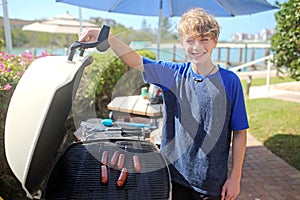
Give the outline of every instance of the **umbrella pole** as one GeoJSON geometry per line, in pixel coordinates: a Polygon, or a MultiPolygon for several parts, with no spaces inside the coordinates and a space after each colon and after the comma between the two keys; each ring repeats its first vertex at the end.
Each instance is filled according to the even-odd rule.
{"type": "Polygon", "coordinates": [[[79,7],[79,16],[80,28],[80,32],[83,30],[82,25],[82,13],[80,5],[79,7]]]}
{"type": "Polygon", "coordinates": [[[11,53],[12,51],[12,46],[11,33],[9,20],[8,13],[7,4],[7,0],[2,0],[3,14],[4,27],[5,33],[5,37],[6,49],[8,53],[11,53]]]}
{"type": "Polygon", "coordinates": [[[162,14],[163,0],[160,0],[159,16],[158,25],[157,41],[157,53],[156,60],[159,60],[160,58],[160,50],[161,34],[161,28],[162,14]]]}

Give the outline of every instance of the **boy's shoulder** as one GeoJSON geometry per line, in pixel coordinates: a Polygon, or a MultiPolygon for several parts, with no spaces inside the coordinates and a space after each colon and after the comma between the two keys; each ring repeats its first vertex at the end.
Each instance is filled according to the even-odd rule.
{"type": "Polygon", "coordinates": [[[160,64],[160,65],[169,67],[174,68],[178,67],[181,68],[189,67],[190,66],[190,62],[178,62],[170,61],[154,60],[146,57],[142,57],[143,59],[143,63],[146,64],[160,64]]]}
{"type": "Polygon", "coordinates": [[[220,67],[219,66],[219,71],[222,77],[222,78],[228,80],[226,79],[233,80],[238,80],[239,82],[239,78],[238,75],[234,72],[230,70],[220,67]]]}

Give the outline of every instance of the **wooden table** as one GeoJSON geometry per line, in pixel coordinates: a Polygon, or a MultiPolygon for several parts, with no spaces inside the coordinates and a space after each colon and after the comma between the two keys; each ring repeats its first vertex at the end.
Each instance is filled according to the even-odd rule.
{"type": "Polygon", "coordinates": [[[127,115],[132,114],[145,117],[152,118],[160,118],[163,116],[162,109],[162,104],[150,104],[149,100],[148,99],[144,99],[141,95],[136,95],[134,96],[127,96],[115,97],[107,106],[107,108],[115,113],[119,114],[123,114],[127,115]]]}

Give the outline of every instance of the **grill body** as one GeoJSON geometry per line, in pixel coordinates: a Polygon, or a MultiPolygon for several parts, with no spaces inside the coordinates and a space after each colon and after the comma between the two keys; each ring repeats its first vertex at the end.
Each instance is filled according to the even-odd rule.
{"type": "Polygon", "coordinates": [[[170,198],[171,185],[168,168],[164,159],[156,147],[152,143],[143,140],[121,139],[116,140],[112,139],[108,140],[96,140],[77,143],[72,144],[60,158],[52,170],[45,185],[45,199],[83,199],[87,200],[92,199],[105,199],[110,200],[127,199],[131,200],[135,199],[152,200],[154,199],[161,200],[170,198]],[[125,155],[125,166],[128,170],[128,176],[124,186],[120,188],[116,186],[116,182],[120,174],[120,170],[107,164],[108,172],[108,184],[101,184],[101,159],[103,151],[108,151],[108,164],[113,154],[116,150],[125,155]],[[136,155],[140,158],[141,171],[138,173],[134,171],[132,155],[136,155]]]}

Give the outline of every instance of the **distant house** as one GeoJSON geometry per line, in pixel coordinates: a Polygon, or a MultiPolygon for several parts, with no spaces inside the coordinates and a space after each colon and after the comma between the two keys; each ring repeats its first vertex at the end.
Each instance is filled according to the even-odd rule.
{"type": "Polygon", "coordinates": [[[116,21],[112,19],[104,19],[103,23],[109,26],[111,26],[116,25],[116,21]]]}
{"type": "Polygon", "coordinates": [[[262,29],[262,30],[259,35],[260,35],[260,39],[264,41],[267,41],[271,39],[271,38],[275,33],[275,29],[270,30],[266,29],[262,29]]]}
{"type": "Polygon", "coordinates": [[[90,21],[97,23],[101,23],[109,26],[113,26],[116,25],[116,21],[112,19],[106,19],[99,17],[92,17],[91,16],[90,21]]]}
{"type": "MultiPolygon", "coordinates": [[[[18,28],[22,28],[24,26],[32,23],[36,21],[30,20],[23,20],[15,19],[11,19],[9,20],[11,29],[18,28]]],[[[4,22],[3,17],[0,17],[0,27],[2,28],[4,26],[4,22]]]]}
{"type": "Polygon", "coordinates": [[[254,40],[255,38],[256,37],[252,34],[244,33],[236,33],[232,35],[232,41],[239,41],[250,40],[254,40]]]}
{"type": "Polygon", "coordinates": [[[270,30],[266,29],[262,29],[262,31],[261,32],[256,34],[240,33],[236,33],[232,35],[231,40],[236,42],[247,41],[269,41],[273,35],[274,35],[275,31],[274,29],[270,30]]]}

